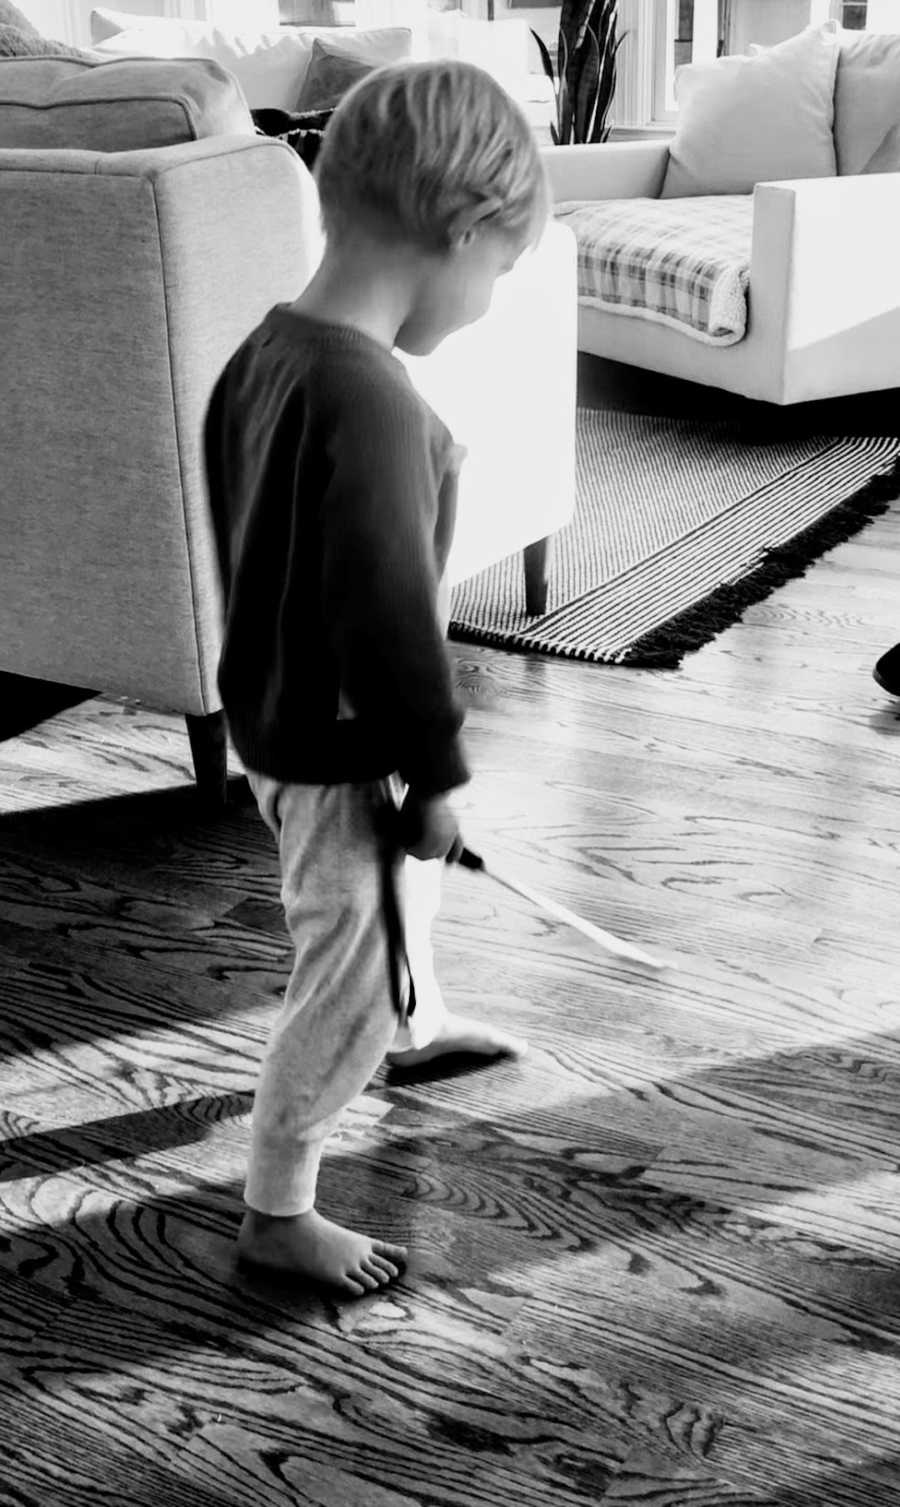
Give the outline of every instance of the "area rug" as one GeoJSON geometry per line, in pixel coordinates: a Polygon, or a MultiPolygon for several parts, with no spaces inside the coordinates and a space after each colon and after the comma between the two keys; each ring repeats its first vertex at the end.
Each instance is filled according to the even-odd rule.
{"type": "Polygon", "coordinates": [[[804,570],[821,554],[854,534],[900,494],[900,439],[813,436],[754,443],[733,422],[675,419],[611,410],[580,410],[577,416],[577,497],[574,521],[556,537],[546,613],[539,618],[526,615],[521,556],[514,556],[466,581],[453,591],[451,633],[453,639],[593,661],[675,669],[687,651],[699,647],[739,619],[745,608],[804,570]]]}

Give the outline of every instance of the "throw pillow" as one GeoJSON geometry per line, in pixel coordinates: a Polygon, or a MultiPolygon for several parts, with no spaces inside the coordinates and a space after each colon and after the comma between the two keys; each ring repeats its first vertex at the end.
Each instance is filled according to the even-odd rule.
{"type": "Polygon", "coordinates": [[[38,29],[21,11],[16,5],[12,4],[10,0],[0,0],[0,26],[11,26],[34,37],[40,36],[38,29]]]}
{"type": "MultiPolygon", "coordinates": [[[[126,30],[139,29],[144,30],[156,27],[168,28],[174,25],[181,25],[205,27],[209,25],[208,21],[182,22],[176,13],[186,8],[182,1],[179,5],[166,7],[173,11],[172,15],[153,14],[145,15],[104,7],[93,8],[90,17],[91,38],[94,44],[126,30]]],[[[246,24],[240,29],[257,33],[278,28],[278,0],[244,0],[240,9],[247,14],[246,24]]],[[[238,6],[232,6],[234,13],[240,14],[238,6]]],[[[204,10],[211,7],[206,4],[200,7],[204,10]]]]}
{"type": "Polygon", "coordinates": [[[157,25],[127,29],[96,43],[96,53],[104,57],[206,58],[218,62],[230,72],[238,82],[251,109],[268,108],[292,109],[303,82],[312,51],[312,39],[290,28],[275,32],[253,33],[226,32],[208,22],[183,22],[162,18],[157,25]]]}
{"type": "Polygon", "coordinates": [[[900,172],[900,35],[846,31],[842,35],[835,89],[835,116],[834,131],[838,174],[845,175],[871,173],[900,172]]]}
{"type": "Polygon", "coordinates": [[[357,81],[372,71],[376,65],[351,55],[343,55],[338,51],[324,45],[317,40],[313,45],[312,56],[298,101],[297,108],[301,111],[314,111],[333,110],[342,98],[357,81]]]}
{"type": "Polygon", "coordinates": [[[7,58],[40,57],[69,57],[93,60],[92,55],[62,42],[44,38],[37,32],[24,31],[17,26],[0,22],[0,57],[7,58]]]}
{"type": "Polygon", "coordinates": [[[712,194],[750,193],[760,181],[834,176],[836,168],[833,128],[835,79],[840,48],[837,27],[831,22],[807,29],[784,42],[749,56],[727,56],[708,63],[686,65],[676,73],[676,93],[679,115],[662,192],[664,198],[712,194]]]}
{"type": "Polygon", "coordinates": [[[326,41],[320,37],[314,40],[311,58],[296,106],[297,111],[325,110],[335,108],[345,93],[361,78],[378,67],[409,58],[413,36],[408,28],[382,28],[349,36],[346,41],[326,41]]]}

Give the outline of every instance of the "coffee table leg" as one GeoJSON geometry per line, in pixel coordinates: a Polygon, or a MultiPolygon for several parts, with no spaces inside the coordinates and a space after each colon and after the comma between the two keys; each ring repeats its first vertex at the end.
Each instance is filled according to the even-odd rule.
{"type": "Polygon", "coordinates": [[[524,560],[525,590],[526,611],[529,616],[542,616],[546,611],[548,585],[552,551],[552,536],[548,536],[525,547],[523,552],[524,560]]]}

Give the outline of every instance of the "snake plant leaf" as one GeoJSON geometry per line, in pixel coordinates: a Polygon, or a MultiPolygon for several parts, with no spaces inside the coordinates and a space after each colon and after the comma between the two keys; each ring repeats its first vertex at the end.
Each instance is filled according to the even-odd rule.
{"type": "Polygon", "coordinates": [[[580,29],[582,12],[590,9],[595,0],[562,0],[559,25],[557,57],[558,75],[561,79],[566,75],[568,62],[574,46],[577,46],[577,36],[580,29]]]}
{"type": "Polygon", "coordinates": [[[606,121],[610,109],[614,100],[617,76],[617,54],[625,35],[616,40],[613,46],[606,51],[602,63],[597,95],[597,108],[592,125],[591,133],[583,139],[592,142],[603,142],[608,139],[611,127],[606,121]]]}
{"type": "Polygon", "coordinates": [[[610,129],[607,119],[613,103],[616,80],[616,54],[625,36],[617,37],[618,0],[562,0],[557,47],[557,67],[554,73],[550,50],[533,31],[545,74],[555,82],[556,121],[550,135],[555,144],[605,141],[610,129]]]}
{"type": "Polygon", "coordinates": [[[589,28],[579,55],[575,87],[574,140],[581,143],[590,141],[597,112],[598,98],[598,87],[601,75],[601,56],[599,42],[593,30],[589,28]]]}
{"type": "Polygon", "coordinates": [[[533,28],[531,28],[531,34],[537,46],[545,74],[552,82],[555,82],[555,76],[552,62],[549,51],[543,40],[533,28]]]}
{"type": "Polygon", "coordinates": [[[573,139],[573,115],[572,100],[566,80],[562,78],[559,83],[558,90],[558,116],[560,140],[561,144],[569,144],[573,139]]]}

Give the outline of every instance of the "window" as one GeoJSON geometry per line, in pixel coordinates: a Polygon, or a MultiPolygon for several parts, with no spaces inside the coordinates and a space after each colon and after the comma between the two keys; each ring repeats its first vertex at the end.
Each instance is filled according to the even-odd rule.
{"type": "Polygon", "coordinates": [[[708,60],[724,54],[744,54],[752,42],[770,47],[809,26],[833,19],[849,31],[900,32],[900,0],[655,0],[620,0],[620,11],[626,11],[636,40],[623,59],[630,76],[621,94],[627,110],[618,119],[627,126],[673,124],[676,116],[674,81],[676,69],[686,63],[708,60]],[[653,80],[648,89],[647,74],[653,80]]]}
{"type": "Polygon", "coordinates": [[[725,50],[725,29],[728,7],[724,0],[665,0],[657,6],[654,45],[653,119],[660,122],[674,119],[676,112],[674,89],[674,71],[683,64],[714,59],[725,50]]]}
{"type": "Polygon", "coordinates": [[[861,30],[865,29],[868,9],[867,0],[846,0],[841,6],[840,22],[845,29],[861,30]]]}

